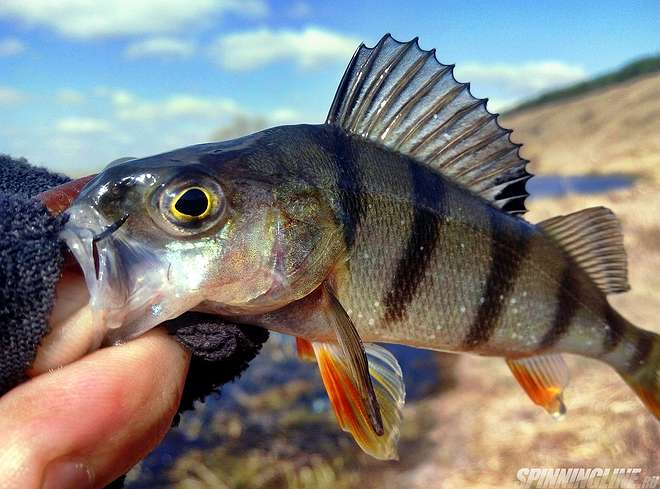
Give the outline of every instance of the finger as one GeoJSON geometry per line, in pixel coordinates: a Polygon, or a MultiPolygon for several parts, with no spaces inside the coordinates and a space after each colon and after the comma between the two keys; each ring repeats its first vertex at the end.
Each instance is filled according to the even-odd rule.
{"type": "Polygon", "coordinates": [[[89,294],[82,275],[75,269],[65,269],[62,276],[57,285],[55,305],[49,319],[50,333],[41,341],[35,360],[27,375],[34,376],[71,363],[99,347],[103,338],[104,329],[94,327],[91,310],[89,306],[89,294]]]}
{"type": "Polygon", "coordinates": [[[40,488],[47,472],[71,479],[53,487],[85,487],[82,481],[89,481],[88,487],[102,487],[127,471],[157,445],[167,431],[178,406],[189,361],[187,352],[163,331],[155,330],[139,338],[118,346],[101,349],[63,368],[34,378],[0,398],[0,452],[0,487],[40,488]]]}

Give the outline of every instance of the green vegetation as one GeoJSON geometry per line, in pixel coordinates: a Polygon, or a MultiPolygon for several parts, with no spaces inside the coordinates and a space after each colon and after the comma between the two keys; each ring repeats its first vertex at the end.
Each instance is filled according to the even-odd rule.
{"type": "Polygon", "coordinates": [[[660,72],[660,54],[657,55],[645,57],[629,63],[617,70],[597,77],[587,81],[582,82],[563,88],[547,92],[520,104],[507,112],[507,115],[550,103],[556,102],[586,94],[595,90],[617,84],[643,75],[660,72]]]}

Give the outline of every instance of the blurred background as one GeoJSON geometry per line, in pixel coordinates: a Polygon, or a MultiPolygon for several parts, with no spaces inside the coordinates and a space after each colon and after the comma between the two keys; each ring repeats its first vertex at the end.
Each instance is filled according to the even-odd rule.
{"type": "MultiPolygon", "coordinates": [[[[319,2],[300,0],[0,0],[0,151],[75,177],[97,171],[110,161],[123,156],[144,156],[191,144],[234,137],[278,124],[323,122],[344,68],[360,42],[372,45],[387,31],[402,41],[418,35],[423,49],[436,48],[441,63],[456,63],[457,79],[471,82],[474,95],[489,98],[489,110],[502,113],[501,124],[514,129],[513,140],[524,144],[523,155],[533,161],[529,220],[536,221],[589,206],[607,205],[621,217],[629,257],[632,292],[611,298],[622,313],[640,327],[660,331],[660,2],[499,2],[407,1],[319,2]]],[[[290,340],[275,335],[242,378],[186,415],[158,449],[129,475],[128,488],[172,487],[177,488],[477,488],[516,487],[516,471],[522,467],[639,467],[648,475],[660,475],[660,431],[658,425],[613,371],[592,361],[569,357],[573,380],[566,395],[568,416],[558,423],[528,401],[502,361],[393,348],[405,372],[409,395],[398,463],[370,461],[336,426],[314,366],[297,362],[290,340]]]]}

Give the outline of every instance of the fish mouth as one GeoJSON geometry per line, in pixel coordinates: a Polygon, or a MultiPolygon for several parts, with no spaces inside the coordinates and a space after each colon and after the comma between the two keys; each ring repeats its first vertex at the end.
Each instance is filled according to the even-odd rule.
{"type": "Polygon", "coordinates": [[[109,221],[91,206],[75,205],[68,210],[69,219],[59,236],[66,244],[81,268],[90,296],[94,327],[103,329],[107,344],[130,339],[140,334],[177,314],[163,301],[168,295],[169,276],[168,271],[170,266],[166,257],[131,237],[123,227],[130,216],[126,214],[114,222],[109,221]]]}

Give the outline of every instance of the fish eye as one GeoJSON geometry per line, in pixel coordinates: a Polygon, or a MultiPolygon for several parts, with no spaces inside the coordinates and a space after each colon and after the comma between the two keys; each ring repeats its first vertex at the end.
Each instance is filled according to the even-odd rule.
{"type": "Polygon", "coordinates": [[[202,219],[210,213],[211,209],[211,196],[206,189],[199,187],[190,187],[180,192],[174,199],[171,204],[171,211],[174,216],[181,219],[202,219]]]}
{"type": "Polygon", "coordinates": [[[181,235],[194,235],[208,230],[221,221],[225,213],[225,198],[221,187],[215,179],[205,174],[178,177],[162,186],[153,194],[150,214],[157,224],[170,234],[181,235]]]}

